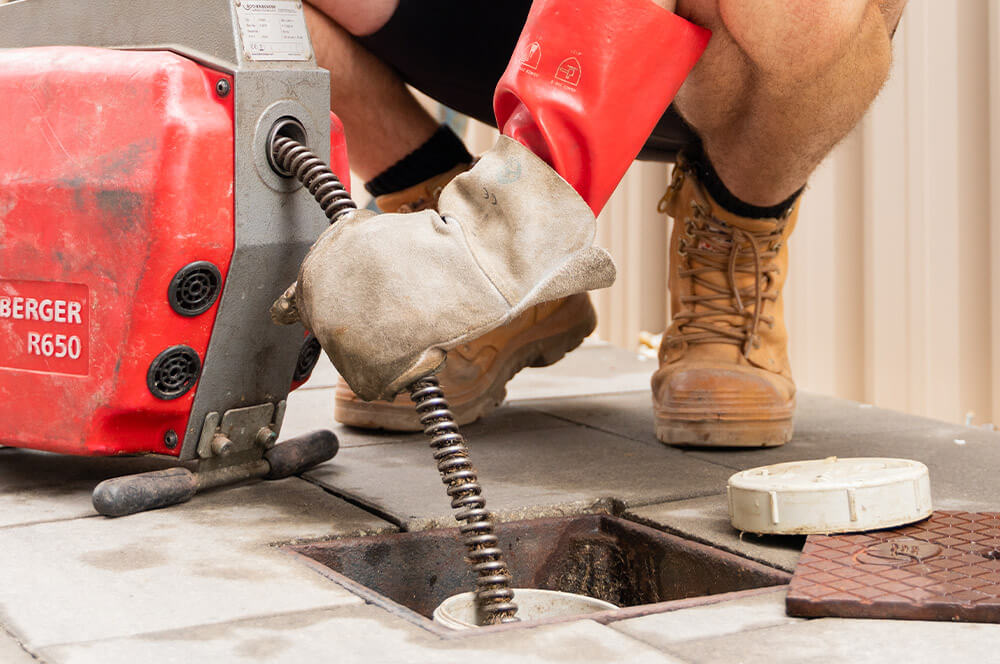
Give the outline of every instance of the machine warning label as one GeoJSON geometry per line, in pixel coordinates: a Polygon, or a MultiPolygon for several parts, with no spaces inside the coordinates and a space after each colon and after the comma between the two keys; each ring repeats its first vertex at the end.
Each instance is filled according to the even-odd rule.
{"type": "Polygon", "coordinates": [[[242,39],[246,56],[254,61],[308,61],[311,56],[311,48],[301,3],[295,0],[235,0],[242,39]]]}
{"type": "Polygon", "coordinates": [[[89,367],[89,293],[86,285],[52,282],[0,280],[0,368],[54,373],[87,375],[89,367]]]}

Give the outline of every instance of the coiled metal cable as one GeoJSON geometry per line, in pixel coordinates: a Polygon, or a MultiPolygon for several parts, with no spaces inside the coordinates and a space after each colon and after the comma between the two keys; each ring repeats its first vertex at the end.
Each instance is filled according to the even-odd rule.
{"type": "Polygon", "coordinates": [[[415,404],[425,434],[429,437],[443,482],[448,488],[452,508],[459,510],[454,517],[463,524],[460,529],[467,551],[467,561],[476,576],[477,622],[482,625],[516,621],[517,606],[513,601],[514,593],[510,587],[511,577],[493,529],[493,517],[486,508],[476,471],[469,458],[468,449],[436,377],[425,377],[410,385],[410,398],[415,404]]]}
{"type": "Polygon", "coordinates": [[[317,201],[332,224],[349,211],[356,210],[357,206],[340,180],[317,155],[296,140],[278,135],[272,143],[272,152],[275,162],[304,185],[317,201]]]}
{"type": "MultiPolygon", "coordinates": [[[[428,376],[413,383],[408,388],[426,435],[430,438],[437,466],[456,514],[467,551],[466,561],[477,577],[475,593],[478,625],[488,625],[517,621],[510,573],[493,530],[493,516],[486,508],[476,470],[470,460],[467,446],[436,377],[428,376]]],[[[279,167],[302,182],[318,202],[331,223],[357,207],[340,180],[318,156],[294,139],[278,135],[272,143],[272,156],[279,167]]]]}

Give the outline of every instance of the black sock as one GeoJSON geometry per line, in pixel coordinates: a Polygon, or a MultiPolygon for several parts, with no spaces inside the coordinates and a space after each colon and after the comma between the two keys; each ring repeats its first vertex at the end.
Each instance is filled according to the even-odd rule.
{"type": "Polygon", "coordinates": [[[721,180],[707,156],[700,141],[684,149],[688,161],[695,170],[699,180],[706,190],[717,203],[728,212],[745,218],[777,218],[782,216],[792,207],[805,187],[801,188],[785,200],[773,206],[762,207],[747,203],[734,195],[721,180]]]}
{"type": "Polygon", "coordinates": [[[471,163],[473,159],[459,137],[446,125],[442,126],[421,146],[365,184],[366,190],[374,196],[379,196],[399,192],[446,172],[461,164],[471,163]]]}

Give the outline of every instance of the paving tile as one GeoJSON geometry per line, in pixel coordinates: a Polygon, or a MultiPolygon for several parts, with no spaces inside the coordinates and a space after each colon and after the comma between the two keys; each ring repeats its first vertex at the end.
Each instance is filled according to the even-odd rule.
{"type": "Polygon", "coordinates": [[[819,436],[826,434],[838,435],[846,433],[872,434],[882,432],[903,431],[918,428],[935,428],[948,425],[940,421],[876,407],[862,403],[834,397],[806,392],[798,392],[795,419],[796,431],[802,435],[819,436]]]}
{"type": "Polygon", "coordinates": [[[335,430],[338,426],[333,417],[333,404],[334,388],[321,388],[309,389],[301,388],[288,395],[286,402],[286,410],[280,434],[280,440],[282,440],[318,429],[326,429],[335,430]]]}
{"type": "Polygon", "coordinates": [[[563,662],[577,664],[614,662],[676,664],[681,661],[622,633],[590,621],[584,621],[446,640],[369,605],[341,609],[302,612],[113,640],[63,646],[44,650],[43,657],[62,664],[131,664],[135,662],[166,662],[289,663],[333,661],[339,664],[426,663],[473,661],[519,664],[563,662]]]}
{"type": "MultiPolygon", "coordinates": [[[[373,431],[340,425],[333,420],[333,388],[298,390],[289,395],[288,406],[280,437],[283,440],[321,428],[332,430],[337,436],[342,447],[350,447],[425,440],[422,433],[391,432],[377,430],[373,431]]],[[[564,424],[561,420],[533,409],[513,404],[505,404],[495,411],[491,415],[463,428],[463,432],[471,437],[497,433],[515,434],[526,430],[556,427],[564,424]]]]}
{"type": "MultiPolygon", "coordinates": [[[[489,507],[504,519],[531,518],[583,512],[612,498],[628,505],[650,504],[718,492],[731,472],[723,467],[697,460],[663,445],[651,446],[586,428],[562,424],[558,428],[530,430],[514,435],[498,430],[475,436],[470,430],[469,443],[472,459],[479,472],[489,507]]],[[[303,475],[341,494],[395,516],[408,530],[453,525],[449,504],[427,444],[423,441],[343,449],[335,460],[303,475]]]]}
{"type": "Polygon", "coordinates": [[[342,447],[377,444],[409,439],[417,437],[395,432],[369,431],[342,426],[333,420],[333,406],[334,392],[333,388],[321,388],[317,389],[300,389],[288,395],[286,412],[279,438],[280,441],[319,429],[329,429],[336,434],[342,447]]]}
{"type": "MultiPolygon", "coordinates": [[[[445,641],[360,600],[270,544],[391,530],[390,525],[298,478],[207,493],[182,506],[112,521],[91,515],[90,489],[106,477],[163,467],[156,459],[85,459],[0,448],[0,622],[17,640],[6,640],[0,626],[0,661],[19,664],[20,642],[52,662],[219,661],[293,661],[436,662],[491,657],[505,661],[671,661],[660,648],[687,662],[879,662],[905,658],[909,662],[991,660],[1000,645],[1000,626],[828,619],[787,624],[775,593],[636,619],[604,627],[588,621],[445,641]]],[[[734,470],[771,463],[829,456],[907,456],[929,464],[936,508],[1000,509],[994,486],[1000,435],[824,397],[800,394],[795,441],[774,450],[676,450],[654,440],[648,380],[656,362],[604,345],[587,343],[554,367],[523,371],[510,385],[511,402],[481,423],[465,428],[490,506],[506,520],[605,509],[611,499],[624,503],[630,516],[788,570],[794,565],[798,542],[739,536],[730,529],[721,490],[734,470]]],[[[283,438],[320,427],[335,428],[345,449],[306,477],[337,493],[379,508],[411,530],[454,523],[427,444],[421,435],[378,434],[332,426],[332,392],[336,373],[324,358],[306,387],[291,395],[283,438]]]]}
{"type": "Polygon", "coordinates": [[[94,517],[0,529],[3,563],[0,567],[0,614],[13,635],[33,649],[52,644],[100,639],[280,612],[356,603],[361,599],[329,581],[270,543],[318,539],[332,536],[390,531],[392,526],[296,477],[276,482],[264,482],[208,492],[181,506],[115,519],[94,517]]]}
{"type": "Polygon", "coordinates": [[[580,396],[574,398],[522,401],[521,404],[552,416],[641,442],[654,446],[665,446],[656,438],[650,392],[648,388],[644,391],[616,394],[580,396]]]}
{"type": "MultiPolygon", "coordinates": [[[[648,390],[651,375],[656,366],[656,361],[634,352],[624,350],[601,341],[589,339],[555,365],[541,369],[524,369],[508,385],[508,400],[559,397],[643,390],[648,390]]],[[[334,387],[337,382],[337,371],[323,353],[308,381],[293,394],[303,391],[334,387]]]]}
{"type": "Polygon", "coordinates": [[[519,373],[508,385],[508,400],[553,398],[638,391],[649,391],[650,378],[657,365],[656,361],[632,352],[620,349],[604,342],[587,340],[583,345],[556,364],[542,369],[527,369],[519,373]]]}
{"type": "Polygon", "coordinates": [[[854,402],[813,395],[802,395],[794,439],[785,446],[769,449],[692,451],[693,456],[738,470],[768,464],[832,456],[849,457],[870,456],[911,458],[925,463],[929,467],[934,508],[979,511],[1000,510],[1000,498],[995,489],[995,469],[1000,460],[1000,433],[966,427],[874,408],[864,408],[854,402]]]}
{"type": "MultiPolygon", "coordinates": [[[[329,429],[336,434],[341,447],[358,447],[364,445],[383,445],[387,443],[425,441],[423,433],[409,433],[397,431],[373,431],[344,426],[333,421],[333,391],[329,389],[298,391],[290,395],[284,424],[281,428],[281,441],[318,429],[329,429]]],[[[565,425],[562,420],[534,409],[512,404],[505,404],[486,417],[462,428],[462,432],[472,438],[489,434],[514,434],[535,429],[545,429],[565,425]]]]}
{"type": "Polygon", "coordinates": [[[710,545],[790,572],[794,570],[805,541],[804,536],[759,536],[751,534],[742,534],[735,530],[730,523],[725,494],[628,509],[625,513],[626,517],[671,532],[677,533],[710,545]]]}
{"type": "Polygon", "coordinates": [[[824,664],[884,664],[888,662],[905,662],[909,664],[939,664],[943,662],[993,662],[1000,647],[1000,625],[938,622],[828,619],[820,619],[776,627],[746,631],[738,634],[670,645],[670,651],[691,662],[729,664],[800,664],[804,662],[820,662],[824,664]]]}
{"type": "Polygon", "coordinates": [[[151,457],[131,458],[92,458],[61,455],[7,447],[0,449],[0,527],[95,515],[90,498],[92,490],[99,482],[111,477],[160,469],[175,464],[151,457]]]}
{"type": "Polygon", "coordinates": [[[662,649],[666,649],[679,642],[716,637],[802,621],[785,615],[785,591],[781,590],[745,598],[614,622],[610,626],[633,637],[662,649]]]}
{"type": "MultiPolygon", "coordinates": [[[[836,445],[836,441],[845,436],[869,436],[877,434],[921,430],[932,432],[953,431],[956,426],[938,421],[872,407],[855,402],[819,395],[800,392],[797,401],[794,443],[799,443],[798,447],[813,449],[822,444],[836,445]]],[[[525,405],[559,417],[638,440],[656,441],[654,430],[654,417],[651,395],[648,389],[642,393],[584,395],[567,399],[527,401],[525,405]]],[[[747,456],[759,455],[765,450],[752,449],[742,452],[747,456]]],[[[794,450],[796,446],[789,443],[783,450],[794,450]]],[[[716,455],[716,451],[711,449],[710,454],[716,455]]]]}
{"type": "MultiPolygon", "coordinates": [[[[994,490],[994,468],[1000,461],[1000,433],[966,427],[866,406],[855,402],[800,392],[794,439],[784,446],[767,449],[687,449],[686,453],[703,460],[725,466],[735,471],[767,464],[835,456],[846,457],[869,456],[907,457],[921,461],[929,466],[935,507],[939,509],[1000,510],[1000,497],[994,490]]],[[[532,400],[519,403],[560,418],[639,441],[655,444],[652,404],[647,392],[550,400],[532,400]]]]}

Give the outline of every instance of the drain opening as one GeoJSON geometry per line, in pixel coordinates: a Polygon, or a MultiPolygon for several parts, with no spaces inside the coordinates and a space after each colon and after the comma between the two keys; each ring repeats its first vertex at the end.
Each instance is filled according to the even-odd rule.
{"type": "MultiPolygon", "coordinates": [[[[592,515],[504,523],[496,531],[514,575],[513,586],[575,593],[629,607],[786,584],[791,575],[738,556],[619,518],[601,515],[592,515]]],[[[364,594],[369,601],[390,600],[427,619],[446,598],[471,589],[474,578],[460,562],[464,551],[455,528],[346,539],[289,547],[326,568],[346,578],[370,591],[364,594]]]]}

